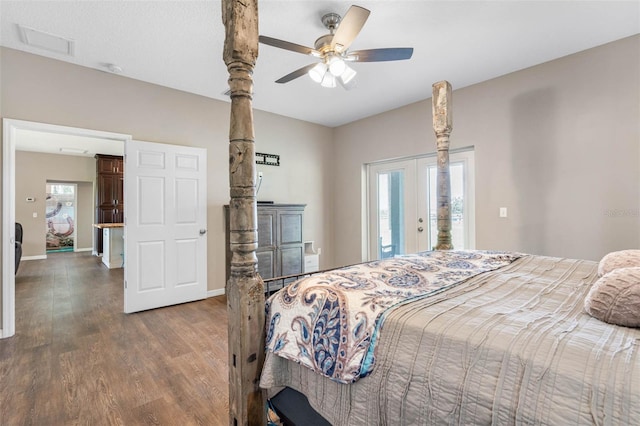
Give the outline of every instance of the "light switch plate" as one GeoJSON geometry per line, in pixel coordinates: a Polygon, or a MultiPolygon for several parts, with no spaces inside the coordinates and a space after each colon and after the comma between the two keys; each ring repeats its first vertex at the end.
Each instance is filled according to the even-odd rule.
{"type": "Polygon", "coordinates": [[[500,207],[499,212],[499,217],[504,218],[508,217],[507,216],[507,208],[505,207],[500,207]]]}

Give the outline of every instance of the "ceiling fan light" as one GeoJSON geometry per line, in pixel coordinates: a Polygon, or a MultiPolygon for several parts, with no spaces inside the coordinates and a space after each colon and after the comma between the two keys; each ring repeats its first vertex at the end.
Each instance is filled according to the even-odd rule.
{"type": "Polygon", "coordinates": [[[353,69],[352,68],[345,65],[345,69],[343,73],[339,76],[343,84],[347,84],[356,76],[357,72],[353,69]]]}
{"type": "Polygon", "coordinates": [[[318,63],[318,64],[309,70],[308,73],[312,80],[316,82],[317,83],[321,83],[326,72],[327,68],[325,64],[323,63],[318,63]]]}
{"type": "Polygon", "coordinates": [[[336,77],[341,76],[342,74],[345,70],[347,66],[345,62],[340,58],[335,56],[330,59],[328,63],[329,65],[329,70],[331,74],[336,77]]]}
{"type": "Polygon", "coordinates": [[[326,72],[321,82],[321,86],[324,87],[328,88],[332,88],[336,87],[336,77],[330,72],[326,72]]]}

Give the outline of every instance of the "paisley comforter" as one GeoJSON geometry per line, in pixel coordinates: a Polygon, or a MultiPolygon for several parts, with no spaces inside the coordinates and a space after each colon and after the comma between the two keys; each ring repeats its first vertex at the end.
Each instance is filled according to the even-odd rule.
{"type": "Polygon", "coordinates": [[[388,312],[376,349],[376,366],[370,375],[350,384],[342,384],[314,372],[300,364],[267,352],[260,384],[271,398],[285,386],[304,394],[313,408],[331,424],[346,426],[393,425],[637,425],[640,418],[640,329],[606,324],[584,312],[584,300],[596,279],[598,262],[528,255],[504,267],[478,275],[435,295],[404,304],[388,312]]]}
{"type": "Polygon", "coordinates": [[[500,268],[523,256],[517,253],[478,251],[435,251],[402,256],[343,268],[315,275],[302,279],[273,295],[267,302],[267,350],[279,356],[296,362],[339,383],[351,383],[372,372],[375,362],[375,351],[378,335],[391,308],[434,295],[453,287],[478,274],[500,268]]]}

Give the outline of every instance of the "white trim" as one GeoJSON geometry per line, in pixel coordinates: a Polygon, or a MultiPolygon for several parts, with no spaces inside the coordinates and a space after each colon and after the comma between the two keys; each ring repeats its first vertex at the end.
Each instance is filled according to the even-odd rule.
{"type": "Polygon", "coordinates": [[[220,288],[222,289],[208,290],[207,293],[207,298],[214,297],[218,296],[225,295],[225,288],[220,288]]]}
{"type": "Polygon", "coordinates": [[[85,248],[75,249],[74,252],[86,252],[91,251],[94,249],[91,247],[87,247],[89,248],[85,248]]]}
{"type": "Polygon", "coordinates": [[[15,143],[17,126],[7,119],[3,119],[3,210],[2,233],[3,237],[2,248],[3,257],[2,264],[2,338],[13,336],[15,332],[15,143]]]}
{"type": "Polygon", "coordinates": [[[3,251],[2,262],[2,338],[13,336],[15,332],[15,248],[13,247],[15,239],[15,149],[18,129],[52,133],[125,141],[130,140],[132,136],[117,133],[86,129],[19,120],[3,118],[3,156],[2,163],[3,189],[2,200],[3,204],[2,211],[2,233],[3,237],[2,246],[3,251]]]}
{"type": "MultiPolygon", "coordinates": [[[[419,160],[425,158],[437,158],[437,151],[427,153],[418,155],[397,157],[369,162],[364,164],[365,167],[381,164],[390,163],[394,163],[403,161],[408,160],[419,160]]],[[[475,153],[475,145],[471,145],[465,147],[449,149],[449,154],[451,155],[470,151],[475,153]]]]}
{"type": "Polygon", "coordinates": [[[21,261],[41,260],[43,260],[47,259],[47,255],[36,255],[32,256],[23,256],[21,259],[21,261]]]}

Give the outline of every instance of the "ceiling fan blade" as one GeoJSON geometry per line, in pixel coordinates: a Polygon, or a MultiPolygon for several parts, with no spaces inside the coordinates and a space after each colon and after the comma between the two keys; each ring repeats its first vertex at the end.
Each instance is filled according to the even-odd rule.
{"type": "Polygon", "coordinates": [[[312,63],[299,69],[292,72],[277,80],[276,79],[276,83],[282,83],[280,84],[286,83],[302,76],[308,73],[308,71],[317,65],[316,63],[312,63]]]}
{"type": "Polygon", "coordinates": [[[349,52],[345,59],[346,61],[361,62],[370,62],[393,61],[410,59],[412,56],[413,48],[382,48],[378,49],[374,49],[355,51],[349,52]]]}
{"type": "Polygon", "coordinates": [[[332,40],[331,46],[339,53],[346,51],[361,30],[368,18],[370,13],[369,10],[356,5],[352,5],[340,22],[332,40]]]}
{"type": "Polygon", "coordinates": [[[304,46],[297,44],[274,38],[260,35],[259,38],[259,42],[264,44],[283,49],[299,53],[320,57],[320,53],[316,50],[309,47],[304,46]]]}

